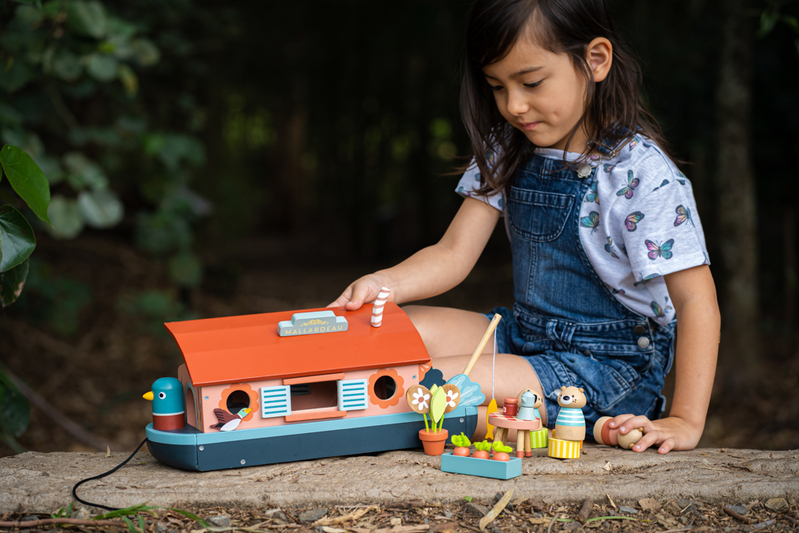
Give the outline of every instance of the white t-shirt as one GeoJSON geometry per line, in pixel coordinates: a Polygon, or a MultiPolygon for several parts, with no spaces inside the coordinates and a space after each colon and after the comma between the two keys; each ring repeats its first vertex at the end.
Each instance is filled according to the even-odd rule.
{"type": "MultiPolygon", "coordinates": [[[[615,157],[590,160],[590,164],[597,168],[590,189],[581,202],[579,227],[581,243],[596,272],[618,300],[632,310],[661,324],[669,324],[675,315],[663,276],[682,270],[709,263],[703,231],[696,209],[691,183],[657,145],[645,137],[637,135],[632,140],[618,149],[615,157]]],[[[473,194],[481,186],[479,170],[474,164],[464,173],[456,189],[459,194],[476,198],[504,212],[506,203],[501,192],[484,197],[473,194]]],[[[536,153],[545,157],[563,160],[563,150],[537,148],[536,153]]],[[[567,153],[566,160],[576,160],[581,154],[567,153]]]]}

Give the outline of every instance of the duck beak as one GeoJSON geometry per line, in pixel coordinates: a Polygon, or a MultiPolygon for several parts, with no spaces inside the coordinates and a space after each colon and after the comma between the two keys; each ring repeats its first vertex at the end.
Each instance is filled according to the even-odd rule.
{"type": "Polygon", "coordinates": [[[152,391],[149,391],[143,395],[143,398],[146,400],[152,401],[154,399],[154,395],[152,391]]]}

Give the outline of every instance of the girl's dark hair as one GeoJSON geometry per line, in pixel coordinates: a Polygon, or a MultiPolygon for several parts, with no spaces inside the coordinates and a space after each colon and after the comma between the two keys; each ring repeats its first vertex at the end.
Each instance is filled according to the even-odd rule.
{"type": "MultiPolygon", "coordinates": [[[[611,150],[638,131],[668,150],[657,122],[645,106],[640,95],[642,80],[640,67],[616,34],[607,0],[476,0],[468,14],[464,66],[460,104],[463,121],[471,140],[475,160],[482,176],[482,187],[475,192],[482,194],[503,190],[509,184],[516,169],[529,155],[532,144],[522,132],[508,124],[500,114],[482,69],[506,56],[518,39],[530,37],[540,46],[552,53],[568,53],[575,69],[586,79],[585,113],[570,135],[564,154],[577,129],[587,123],[589,139],[611,150]],[[593,83],[593,73],[586,59],[587,45],[597,37],[608,38],[613,48],[613,60],[607,77],[599,83],[593,83]],[[499,154],[490,164],[491,152],[499,154]]],[[[594,146],[590,142],[581,159],[585,159],[594,146]]]]}

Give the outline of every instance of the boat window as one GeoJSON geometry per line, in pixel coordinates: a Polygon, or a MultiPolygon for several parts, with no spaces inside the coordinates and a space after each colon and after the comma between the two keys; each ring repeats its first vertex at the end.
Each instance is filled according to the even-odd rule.
{"type": "Polygon", "coordinates": [[[307,395],[311,394],[310,384],[304,383],[306,384],[298,384],[290,386],[291,396],[296,396],[307,395]]]}
{"type": "Polygon", "coordinates": [[[295,387],[299,387],[299,385],[292,385],[292,411],[295,413],[302,410],[337,407],[338,403],[336,381],[323,381],[311,383],[302,384],[302,390],[299,394],[295,395],[295,387]]]}
{"type": "Polygon", "coordinates": [[[227,399],[226,404],[227,409],[230,413],[237,414],[242,409],[250,407],[250,396],[244,390],[235,390],[230,393],[227,399]]]}
{"type": "Polygon", "coordinates": [[[189,387],[186,391],[185,398],[185,404],[186,422],[188,425],[196,427],[197,426],[196,415],[196,407],[194,393],[193,389],[189,387]]]}
{"type": "Polygon", "coordinates": [[[377,397],[382,400],[386,400],[392,398],[396,392],[397,388],[396,381],[390,376],[384,375],[375,380],[374,392],[377,397]]]}

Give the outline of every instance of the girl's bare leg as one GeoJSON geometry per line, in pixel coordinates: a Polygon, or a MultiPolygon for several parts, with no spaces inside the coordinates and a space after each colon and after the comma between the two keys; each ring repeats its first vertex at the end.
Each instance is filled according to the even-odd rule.
{"type": "MultiPolygon", "coordinates": [[[[441,371],[446,379],[462,373],[489,324],[489,320],[483,315],[475,312],[446,308],[415,306],[408,306],[404,308],[418,330],[432,359],[433,367],[441,371]]],[[[530,364],[523,358],[510,354],[497,354],[494,375],[494,397],[501,406],[506,397],[516,397],[519,392],[528,388],[533,389],[543,398],[542,388],[535,372],[530,364]]],[[[469,376],[472,381],[480,384],[481,390],[486,397],[485,406],[490,402],[492,390],[493,336],[487,344],[469,376]]],[[[474,436],[481,439],[486,433],[486,407],[478,409],[478,426],[474,436]]],[[[542,419],[542,425],[546,425],[546,410],[543,404],[539,409],[542,419]]],[[[508,440],[513,439],[514,435],[509,435],[508,440]]]]}

